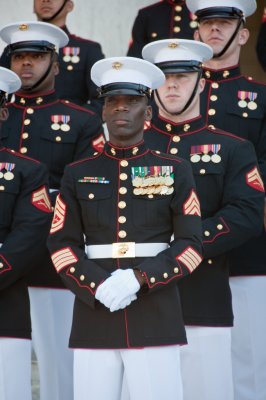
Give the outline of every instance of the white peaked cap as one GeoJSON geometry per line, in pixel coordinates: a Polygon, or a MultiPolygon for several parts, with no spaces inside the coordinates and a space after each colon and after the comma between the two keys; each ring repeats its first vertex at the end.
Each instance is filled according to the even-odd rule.
{"type": "Polygon", "coordinates": [[[8,44],[13,44],[21,42],[34,41],[46,41],[54,45],[58,49],[67,45],[69,39],[66,33],[60,28],[52,24],[38,21],[22,21],[5,25],[0,31],[0,38],[8,44]]]}
{"type": "Polygon", "coordinates": [[[211,9],[225,7],[235,8],[238,9],[243,12],[245,17],[247,17],[253,14],[256,10],[257,5],[255,0],[186,0],[186,4],[189,10],[195,15],[197,11],[205,9],[211,9]]]}
{"type": "Polygon", "coordinates": [[[0,67],[0,90],[5,92],[9,94],[18,91],[21,86],[21,81],[17,74],[10,70],[3,67],[0,67]]]}
{"type": "Polygon", "coordinates": [[[142,55],[144,59],[156,64],[167,62],[176,61],[197,61],[202,63],[212,58],[213,54],[212,48],[208,45],[194,40],[178,39],[166,39],[149,43],[144,47],[142,51],[142,55]]]}
{"type": "Polygon", "coordinates": [[[91,80],[99,87],[114,83],[129,83],[142,85],[150,89],[156,89],[164,83],[165,79],[164,75],[161,70],[149,62],[138,58],[130,57],[113,57],[100,60],[94,64],[91,70],[91,80]]]}

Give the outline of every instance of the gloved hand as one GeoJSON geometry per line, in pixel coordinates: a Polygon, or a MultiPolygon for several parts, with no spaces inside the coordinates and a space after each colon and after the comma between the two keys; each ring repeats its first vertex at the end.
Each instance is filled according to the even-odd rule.
{"type": "Polygon", "coordinates": [[[132,301],[136,299],[136,292],[140,289],[140,285],[132,269],[120,270],[122,269],[116,271],[98,287],[95,294],[95,298],[98,300],[108,308],[109,308],[111,312],[124,308],[129,305],[132,301]]]}

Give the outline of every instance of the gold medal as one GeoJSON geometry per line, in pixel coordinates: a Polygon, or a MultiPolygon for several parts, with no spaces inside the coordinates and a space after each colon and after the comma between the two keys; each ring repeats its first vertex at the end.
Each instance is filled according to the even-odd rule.
{"type": "Polygon", "coordinates": [[[62,131],[67,132],[70,130],[70,126],[68,124],[64,123],[62,124],[61,124],[60,128],[62,131]]]}
{"type": "Polygon", "coordinates": [[[77,55],[75,55],[71,57],[71,59],[72,63],[76,63],[74,64],[79,63],[80,59],[81,58],[77,55]]]}
{"type": "Polygon", "coordinates": [[[241,100],[238,102],[238,106],[241,108],[243,108],[247,107],[247,102],[245,100],[241,100]]]}
{"type": "Polygon", "coordinates": [[[161,190],[161,186],[158,186],[154,188],[154,194],[160,194],[161,190]]]}
{"type": "Polygon", "coordinates": [[[141,187],[142,183],[142,178],[138,176],[136,177],[132,180],[132,183],[135,188],[136,187],[141,187]]]}
{"type": "Polygon", "coordinates": [[[169,188],[166,186],[162,186],[161,189],[160,194],[163,195],[167,194],[167,192],[169,188]]]}
{"type": "Polygon", "coordinates": [[[254,101],[250,101],[247,105],[247,107],[251,110],[256,110],[257,109],[257,105],[254,101]]]}
{"type": "Polygon", "coordinates": [[[4,179],[10,181],[8,180],[12,180],[14,178],[14,174],[10,171],[6,171],[8,172],[4,173],[4,179]]]}
{"type": "Polygon", "coordinates": [[[206,154],[204,154],[201,158],[202,161],[206,163],[210,161],[211,158],[210,155],[206,154]]]}
{"type": "Polygon", "coordinates": [[[165,179],[165,184],[166,186],[170,186],[174,183],[174,179],[170,176],[167,176],[165,179]]]}
{"type": "Polygon", "coordinates": [[[133,191],[134,194],[137,195],[141,195],[142,193],[142,189],[140,188],[135,188],[133,191]]]}
{"type": "Polygon", "coordinates": [[[194,154],[190,157],[190,161],[193,163],[198,163],[199,162],[201,158],[199,154],[194,154]]]}
{"type": "Polygon", "coordinates": [[[52,130],[59,130],[60,129],[60,125],[57,123],[53,123],[51,126],[52,130]]]}
{"type": "Polygon", "coordinates": [[[167,191],[166,195],[169,195],[173,193],[174,192],[174,188],[173,187],[169,187],[167,191]]]}
{"type": "Polygon", "coordinates": [[[220,163],[221,161],[221,156],[217,154],[213,154],[211,157],[211,161],[214,163],[220,163]]]}
{"type": "Polygon", "coordinates": [[[71,60],[71,56],[70,55],[66,55],[63,57],[63,61],[66,62],[70,62],[71,60]]]}

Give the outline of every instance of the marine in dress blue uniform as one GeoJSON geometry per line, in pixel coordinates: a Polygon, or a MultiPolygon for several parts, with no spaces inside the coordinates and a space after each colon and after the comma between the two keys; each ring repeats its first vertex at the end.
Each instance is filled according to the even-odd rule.
{"type": "MultiPolygon", "coordinates": [[[[242,47],[248,39],[248,32],[244,24],[246,18],[256,11],[256,1],[237,0],[233,2],[215,1],[201,2],[188,0],[186,5],[198,16],[199,22],[198,38],[213,47],[216,56],[205,64],[204,73],[206,83],[201,102],[201,112],[208,125],[229,131],[242,138],[250,140],[254,145],[258,160],[261,174],[265,185],[266,176],[266,85],[253,79],[242,75],[240,70],[239,59],[242,47]],[[230,25],[235,33],[235,39],[226,42],[225,37],[231,38],[230,25]],[[211,37],[215,35],[223,39],[218,43],[212,42],[211,37]]],[[[233,294],[233,303],[235,318],[235,324],[232,333],[232,349],[235,390],[235,400],[241,400],[251,398],[257,399],[266,397],[266,368],[260,367],[266,364],[266,351],[262,351],[263,341],[260,332],[266,332],[266,322],[261,316],[264,311],[262,307],[266,300],[266,259],[265,242],[266,238],[265,229],[262,229],[261,235],[257,238],[252,239],[240,247],[233,250],[230,257],[230,282],[233,294]],[[247,308],[250,312],[247,318],[247,308]]]]}
{"type": "Polygon", "coordinates": [[[192,39],[194,31],[197,27],[197,23],[193,14],[189,12],[189,11],[184,0],[162,0],[139,10],[132,29],[132,36],[127,55],[141,58],[141,51],[144,46],[149,43],[157,40],[171,38],[183,38],[192,39]]]}
{"type": "MultiPolygon", "coordinates": [[[[47,165],[49,173],[49,189],[54,202],[66,164],[90,154],[93,145],[100,149],[102,138],[102,127],[100,118],[94,112],[69,102],[58,99],[53,87],[56,68],[56,60],[55,47],[65,46],[69,38],[60,28],[50,24],[41,22],[22,22],[8,25],[1,30],[1,37],[8,43],[11,54],[11,67],[17,70],[22,80],[22,89],[17,92],[13,103],[8,104],[10,118],[1,134],[3,144],[27,156],[31,156],[47,165]],[[42,69],[45,58],[47,67],[42,69]]],[[[67,348],[68,334],[70,329],[73,300],[73,295],[66,289],[54,270],[47,249],[45,245],[39,255],[38,263],[29,278],[33,332],[33,342],[39,363],[41,400],[62,398],[71,400],[73,396],[72,379],[72,352],[67,348]]]]}
{"type": "MultiPolygon", "coordinates": [[[[0,400],[11,400],[20,398],[31,400],[31,331],[30,308],[26,277],[29,271],[34,265],[38,259],[38,253],[45,244],[50,225],[52,210],[48,189],[48,172],[44,165],[7,148],[0,141],[0,322],[0,378],[1,382],[0,389],[0,400]],[[16,382],[14,385],[14,376],[16,376],[16,382]]],[[[0,119],[1,123],[9,116],[5,107],[6,95],[19,89],[21,83],[19,78],[15,73],[0,67],[0,119]]]]}
{"type": "Polygon", "coordinates": [[[92,79],[101,89],[101,93],[105,98],[104,115],[111,139],[105,146],[104,151],[72,164],[66,168],[57,202],[48,245],[55,268],[66,284],[76,295],[70,344],[74,349],[74,367],[75,399],[99,398],[103,400],[120,399],[122,377],[126,377],[131,399],[152,399],[171,398],[182,399],[182,389],[179,367],[179,344],[186,343],[186,338],[176,282],[193,272],[201,261],[201,233],[200,208],[192,177],[192,173],[187,162],[172,156],[148,150],[143,141],[143,131],[144,119],[150,119],[151,110],[146,97],[152,89],[160,85],[164,79],[162,72],[152,64],[136,58],[117,57],[97,62],[92,69],[92,79]],[[145,375],[145,385],[138,383],[145,375]],[[162,372],[162,363],[166,363],[167,368],[162,372]],[[191,212],[191,202],[195,208],[195,212],[191,212]]]}
{"type": "Polygon", "coordinates": [[[209,128],[199,113],[199,94],[205,85],[202,79],[202,63],[211,58],[212,52],[210,47],[199,42],[179,39],[169,39],[152,43],[143,48],[143,58],[153,62],[166,73],[166,84],[156,90],[155,97],[160,113],[152,118],[151,128],[145,131],[144,139],[148,147],[182,157],[190,161],[192,168],[200,200],[203,223],[204,260],[194,274],[179,283],[183,313],[188,336],[188,346],[181,349],[181,366],[184,388],[184,400],[194,400],[200,392],[205,400],[214,399],[233,399],[233,387],[232,383],[230,329],[233,323],[233,316],[229,283],[228,259],[227,252],[243,243],[251,237],[258,235],[262,227],[264,199],[264,186],[258,170],[255,152],[252,144],[229,133],[216,129],[209,128]]]}

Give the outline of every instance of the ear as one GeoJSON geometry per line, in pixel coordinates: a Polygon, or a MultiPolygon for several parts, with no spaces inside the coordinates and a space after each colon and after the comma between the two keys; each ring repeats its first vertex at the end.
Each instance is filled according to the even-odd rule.
{"type": "Polygon", "coordinates": [[[239,35],[239,44],[242,46],[246,44],[249,38],[250,34],[249,30],[246,28],[244,28],[240,30],[239,35]]]}
{"type": "Polygon", "coordinates": [[[72,0],[69,0],[66,5],[66,10],[69,14],[72,10],[73,12],[74,6],[74,4],[72,0]]]}
{"type": "Polygon", "coordinates": [[[199,30],[197,30],[199,29],[195,30],[193,36],[195,41],[200,41],[200,39],[199,30]]]}
{"type": "Polygon", "coordinates": [[[9,112],[7,108],[6,107],[2,107],[1,109],[0,107],[0,121],[2,122],[7,120],[9,116],[9,112]]]}
{"type": "Polygon", "coordinates": [[[150,106],[146,106],[145,115],[145,121],[150,121],[152,118],[152,107],[150,106]]]}
{"type": "Polygon", "coordinates": [[[206,81],[205,78],[201,78],[199,82],[199,87],[198,85],[199,89],[199,93],[202,93],[204,89],[206,81]]]}
{"type": "Polygon", "coordinates": [[[59,74],[59,62],[58,61],[54,61],[53,65],[53,69],[54,73],[55,76],[59,74]]]}

